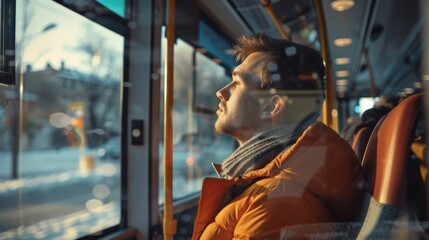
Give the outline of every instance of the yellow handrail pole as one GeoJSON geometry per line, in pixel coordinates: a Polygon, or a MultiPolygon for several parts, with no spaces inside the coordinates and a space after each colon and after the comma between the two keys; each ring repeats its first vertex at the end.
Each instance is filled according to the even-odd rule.
{"type": "Polygon", "coordinates": [[[173,173],[172,169],[173,165],[172,158],[173,153],[172,136],[173,131],[172,116],[173,102],[174,94],[173,90],[174,78],[174,53],[175,31],[175,0],[167,0],[167,24],[166,28],[167,42],[165,62],[166,75],[165,79],[164,102],[164,207],[163,232],[165,240],[173,239],[173,237],[176,232],[177,224],[173,217],[173,208],[172,204],[173,198],[172,175],[173,173]]]}
{"type": "Polygon", "coordinates": [[[326,72],[326,98],[323,105],[323,122],[337,132],[338,132],[338,113],[335,107],[336,103],[336,93],[333,78],[332,66],[330,57],[329,52],[329,47],[328,43],[327,38],[326,24],[323,11],[321,0],[312,0],[315,7],[318,19],[320,31],[321,54],[325,62],[326,72]]]}
{"type": "Polygon", "coordinates": [[[270,0],[261,0],[261,3],[264,8],[271,18],[277,29],[282,39],[286,40],[290,40],[288,35],[285,30],[281,22],[275,13],[272,7],[271,2],[270,0]]]}

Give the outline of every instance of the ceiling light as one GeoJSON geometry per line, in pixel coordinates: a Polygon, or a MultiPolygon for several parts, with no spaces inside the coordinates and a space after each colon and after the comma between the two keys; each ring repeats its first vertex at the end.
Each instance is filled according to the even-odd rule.
{"type": "Polygon", "coordinates": [[[422,88],[422,83],[420,82],[415,82],[414,85],[415,88],[422,88]]]}
{"type": "Polygon", "coordinates": [[[405,88],[404,91],[406,94],[413,94],[414,93],[414,89],[412,88],[405,88]]]}
{"type": "Polygon", "coordinates": [[[337,77],[347,77],[349,74],[349,72],[347,71],[337,71],[336,74],[337,77]]]}
{"type": "Polygon", "coordinates": [[[331,7],[335,10],[340,12],[343,11],[347,10],[354,6],[354,4],[355,4],[353,0],[333,0],[335,1],[331,2],[331,7]]]}
{"type": "Polygon", "coordinates": [[[350,59],[348,58],[336,58],[335,61],[336,64],[339,65],[343,65],[348,64],[350,63],[350,59]]]}
{"type": "Polygon", "coordinates": [[[347,86],[339,86],[338,88],[337,86],[337,91],[342,92],[348,91],[347,90],[347,86]]]}
{"type": "Polygon", "coordinates": [[[335,45],[341,47],[347,46],[351,44],[352,43],[352,39],[348,38],[338,38],[340,39],[335,39],[334,42],[335,45]]]}
{"type": "Polygon", "coordinates": [[[336,81],[337,86],[346,86],[348,83],[349,82],[345,79],[340,79],[336,81]]]}

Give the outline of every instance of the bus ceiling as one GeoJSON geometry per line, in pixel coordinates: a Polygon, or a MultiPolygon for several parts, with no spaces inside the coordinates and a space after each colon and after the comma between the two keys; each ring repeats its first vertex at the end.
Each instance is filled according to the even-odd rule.
{"type": "Polygon", "coordinates": [[[250,0],[246,1],[234,0],[213,1],[207,0],[195,0],[200,8],[233,39],[239,35],[249,33],[261,31],[272,37],[282,38],[282,32],[287,33],[289,39],[295,42],[311,46],[320,51],[321,47],[321,32],[314,2],[319,1],[322,5],[327,28],[327,36],[328,46],[331,62],[326,62],[332,66],[333,76],[337,98],[373,97],[383,95],[397,95],[409,88],[419,92],[421,69],[420,63],[421,57],[421,41],[423,21],[420,11],[421,0],[402,1],[398,0],[388,0],[384,1],[370,0],[366,1],[344,0],[323,1],[317,0],[278,0],[274,1],[262,0],[250,0]],[[271,3],[274,16],[264,7],[267,3],[271,3]],[[276,20],[280,21],[284,31],[279,31],[276,20]]]}

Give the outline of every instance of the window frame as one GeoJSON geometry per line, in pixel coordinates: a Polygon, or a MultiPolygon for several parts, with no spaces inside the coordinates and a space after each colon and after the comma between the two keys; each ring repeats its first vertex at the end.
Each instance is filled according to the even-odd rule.
{"type": "MultiPolygon", "coordinates": [[[[100,232],[93,233],[77,239],[93,239],[94,237],[113,236],[127,236],[131,237],[136,235],[136,228],[128,226],[128,200],[126,196],[128,189],[127,145],[128,132],[128,116],[126,107],[128,100],[128,92],[125,86],[129,80],[129,59],[128,48],[130,37],[130,20],[121,17],[103,5],[95,1],[86,1],[86,5],[82,8],[78,8],[74,1],[60,0],[54,0],[52,1],[88,19],[93,22],[102,26],[118,34],[124,38],[123,69],[123,73],[121,87],[121,101],[120,105],[121,109],[121,160],[121,180],[120,221],[117,225],[104,229],[100,232]],[[97,14],[88,14],[92,12],[97,12],[97,14]]],[[[13,86],[17,85],[16,62],[16,0],[0,0],[0,57],[0,85],[13,86]]],[[[133,0],[125,0],[126,16],[132,16],[130,10],[135,3],[133,0]]]]}
{"type": "Polygon", "coordinates": [[[0,67],[0,84],[9,85],[16,85],[15,76],[15,38],[15,15],[16,5],[15,1],[11,0],[1,0],[1,18],[0,27],[1,31],[0,36],[0,52],[1,56],[0,67]]]}
{"type": "MultiPolygon", "coordinates": [[[[86,1],[87,4],[83,6],[78,6],[80,1],[54,0],[53,1],[85,17],[94,22],[99,24],[120,35],[126,38],[129,34],[129,25],[131,21],[121,17],[115,13],[105,6],[95,1],[86,1]],[[97,14],[90,14],[94,12],[97,12],[97,14]]],[[[133,16],[129,10],[133,8],[128,6],[134,2],[128,1],[125,2],[126,10],[126,16],[133,16]]]]}

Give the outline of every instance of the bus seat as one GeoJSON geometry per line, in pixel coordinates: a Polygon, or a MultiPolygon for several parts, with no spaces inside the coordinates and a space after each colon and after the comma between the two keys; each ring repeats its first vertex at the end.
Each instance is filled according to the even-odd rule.
{"type": "Polygon", "coordinates": [[[351,146],[361,162],[368,142],[371,134],[376,125],[380,119],[388,113],[390,109],[386,107],[375,107],[367,110],[363,113],[361,118],[352,118],[349,125],[342,131],[342,136],[351,146]]]}
{"type": "Polygon", "coordinates": [[[358,130],[356,134],[353,138],[353,140],[351,144],[352,149],[353,149],[358,157],[358,159],[362,161],[365,150],[371,134],[372,130],[371,128],[367,127],[363,127],[358,130]]]}
{"type": "Polygon", "coordinates": [[[362,226],[356,239],[377,238],[389,238],[393,232],[397,234],[399,233],[407,238],[414,236],[411,234],[419,234],[417,229],[421,229],[411,225],[416,223],[415,221],[418,209],[422,209],[421,206],[416,206],[416,202],[409,200],[417,198],[416,195],[409,198],[410,194],[416,194],[415,189],[419,189],[418,192],[424,192],[424,187],[415,177],[416,175],[420,176],[420,168],[413,165],[411,159],[411,144],[415,136],[415,131],[417,123],[421,121],[422,103],[423,94],[416,94],[405,99],[388,114],[381,119],[374,129],[371,135],[365,152],[362,161],[368,193],[365,197],[361,211],[360,219],[362,226]]]}
{"type": "MultiPolygon", "coordinates": [[[[415,131],[417,123],[422,122],[422,93],[407,98],[386,115],[381,118],[372,130],[368,129],[370,134],[362,160],[365,176],[366,193],[363,200],[360,213],[353,222],[341,222],[319,223],[289,226],[282,229],[280,239],[412,239],[420,239],[423,233],[427,230],[423,224],[418,224],[418,220],[428,220],[419,213],[426,213],[425,202],[425,187],[422,183],[419,165],[413,164],[413,160],[420,161],[412,158],[411,144],[415,142],[415,131]]],[[[369,134],[367,131],[360,134],[369,134]]]]}

